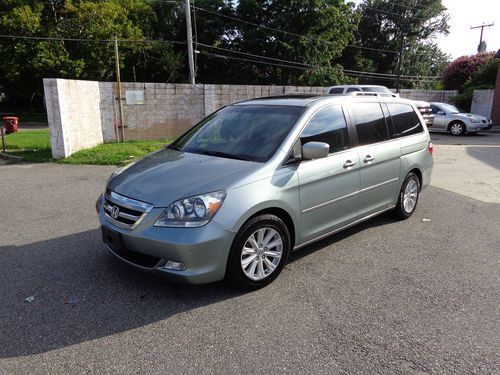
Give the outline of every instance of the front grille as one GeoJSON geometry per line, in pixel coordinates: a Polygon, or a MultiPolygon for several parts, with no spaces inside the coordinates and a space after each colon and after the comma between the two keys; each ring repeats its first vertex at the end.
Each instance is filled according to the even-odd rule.
{"type": "Polygon", "coordinates": [[[126,229],[132,229],[139,224],[146,215],[153,207],[151,204],[139,201],[123,196],[112,191],[108,190],[104,196],[103,203],[103,207],[105,215],[111,222],[120,227],[126,229]]]}

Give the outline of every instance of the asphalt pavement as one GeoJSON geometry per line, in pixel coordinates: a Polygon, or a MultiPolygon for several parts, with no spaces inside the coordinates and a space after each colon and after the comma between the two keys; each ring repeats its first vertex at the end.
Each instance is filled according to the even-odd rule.
{"type": "Polygon", "coordinates": [[[376,218],[294,253],[290,263],[276,281],[264,289],[251,293],[242,293],[222,283],[203,286],[173,286],[159,278],[136,271],[107,254],[101,243],[94,203],[113,167],[13,164],[0,167],[0,374],[109,374],[113,373],[128,374],[393,374],[494,374],[500,367],[499,285],[500,245],[499,204],[487,203],[431,186],[423,192],[416,213],[408,221],[396,221],[386,215],[376,218]]]}
{"type": "Polygon", "coordinates": [[[435,132],[430,134],[434,144],[434,156],[435,164],[432,179],[433,186],[464,195],[485,202],[500,203],[500,132],[481,133],[473,135],[455,136],[448,134],[435,132]]]}

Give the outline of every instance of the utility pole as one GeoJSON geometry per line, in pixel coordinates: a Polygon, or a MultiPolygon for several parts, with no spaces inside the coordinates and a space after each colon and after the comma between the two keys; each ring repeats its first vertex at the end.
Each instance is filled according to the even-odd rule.
{"type": "Polygon", "coordinates": [[[189,84],[195,84],[195,73],[194,62],[193,39],[192,35],[191,16],[191,11],[190,0],[185,0],[185,12],[186,18],[187,40],[188,53],[189,71],[189,84]]]}
{"type": "MultiPolygon", "coordinates": [[[[122,96],[121,85],[120,68],[119,55],[118,40],[115,35],[115,49],[116,71],[116,75],[117,93],[119,112],[119,131],[121,128],[121,141],[124,142],[125,138],[123,119],[123,109],[122,96]]],[[[117,141],[120,141],[118,134],[117,136],[117,141]]]]}
{"type": "Polygon", "coordinates": [[[483,36],[484,28],[486,27],[490,27],[494,26],[494,23],[486,24],[485,25],[483,21],[483,24],[479,26],[471,26],[470,28],[471,30],[474,29],[480,28],[481,30],[480,36],[480,40],[477,51],[479,52],[477,53],[482,53],[486,52],[486,44],[483,40],[483,36]]]}
{"type": "Polygon", "coordinates": [[[402,33],[401,38],[400,45],[400,49],[398,55],[397,74],[396,89],[396,93],[399,93],[400,91],[400,85],[401,71],[403,55],[404,43],[404,36],[402,33]]]}

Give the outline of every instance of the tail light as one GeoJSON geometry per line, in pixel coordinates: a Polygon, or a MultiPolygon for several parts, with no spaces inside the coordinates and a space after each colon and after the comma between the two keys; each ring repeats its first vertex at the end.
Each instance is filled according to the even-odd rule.
{"type": "Polygon", "coordinates": [[[429,141],[428,146],[428,148],[430,155],[433,155],[433,145],[432,141],[429,141]]]}

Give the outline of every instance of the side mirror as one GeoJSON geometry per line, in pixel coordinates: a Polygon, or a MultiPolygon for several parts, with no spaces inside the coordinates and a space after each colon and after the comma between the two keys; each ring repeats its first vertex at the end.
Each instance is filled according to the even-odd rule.
{"type": "Polygon", "coordinates": [[[302,146],[302,158],[305,160],[319,159],[327,157],[329,153],[329,146],[327,143],[319,142],[308,142],[302,146]]]}
{"type": "Polygon", "coordinates": [[[440,115],[444,115],[447,114],[443,111],[437,111],[437,114],[440,115]]]}

